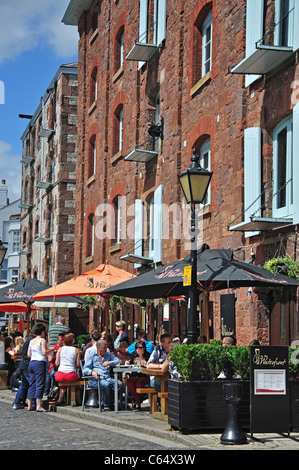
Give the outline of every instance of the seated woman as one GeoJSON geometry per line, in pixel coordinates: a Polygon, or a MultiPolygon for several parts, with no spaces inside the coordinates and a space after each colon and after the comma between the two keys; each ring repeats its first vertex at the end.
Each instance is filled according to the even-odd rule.
{"type": "MultiPolygon", "coordinates": [[[[135,402],[136,406],[136,411],[141,411],[141,403],[142,399],[141,395],[137,393],[136,388],[142,388],[149,384],[149,377],[144,375],[140,373],[132,373],[129,378],[127,382],[127,387],[133,398],[135,402]]],[[[137,341],[135,346],[135,350],[132,354],[129,361],[126,361],[126,364],[133,364],[137,366],[146,366],[148,360],[150,356],[146,349],[146,345],[144,341],[137,341]]]]}
{"type": "MultiPolygon", "coordinates": [[[[64,337],[64,345],[58,349],[55,364],[59,368],[55,376],[55,382],[75,382],[79,380],[79,377],[76,371],[76,367],[78,368],[80,365],[80,350],[76,351],[76,349],[73,345],[75,341],[75,337],[73,333],[67,333],[64,337]]],[[[57,402],[58,405],[62,403],[64,395],[66,388],[61,386],[59,394],[59,398],[57,402]]],[[[77,402],[80,403],[80,391],[78,386],[76,393],[77,402]]]]}

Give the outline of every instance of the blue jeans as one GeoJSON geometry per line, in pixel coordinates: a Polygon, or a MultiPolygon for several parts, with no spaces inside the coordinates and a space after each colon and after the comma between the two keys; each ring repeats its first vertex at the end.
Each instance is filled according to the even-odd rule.
{"type": "MultiPolygon", "coordinates": [[[[109,406],[113,402],[114,392],[114,386],[115,384],[114,379],[106,379],[102,378],[104,379],[100,379],[100,389],[102,397],[102,400],[105,407],[109,406]]],[[[97,383],[94,379],[94,381],[90,380],[89,382],[89,386],[92,387],[97,387],[97,383]]],[[[123,385],[121,381],[118,381],[118,392],[119,394],[122,390],[123,385]]]]}
{"type": "Polygon", "coordinates": [[[29,381],[28,398],[32,399],[37,398],[42,399],[45,385],[47,361],[39,361],[31,360],[29,364],[28,370],[29,374],[29,381]]]}
{"type": "MultiPolygon", "coordinates": [[[[29,374],[28,370],[23,370],[22,372],[21,379],[21,383],[19,387],[15,397],[14,404],[23,404],[25,401],[27,397],[27,393],[29,388],[29,374]]],[[[33,400],[34,404],[35,400],[33,400]]]]}

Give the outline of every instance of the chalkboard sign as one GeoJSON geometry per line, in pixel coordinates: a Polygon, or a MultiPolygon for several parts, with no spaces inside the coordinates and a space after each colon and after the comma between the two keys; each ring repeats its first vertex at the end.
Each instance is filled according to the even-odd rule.
{"type": "Polygon", "coordinates": [[[250,351],[250,427],[251,433],[290,433],[290,415],[288,369],[288,346],[251,346],[250,351]]]}
{"type": "Polygon", "coordinates": [[[235,335],[235,294],[221,294],[220,297],[221,320],[221,339],[225,336],[235,335]]]}

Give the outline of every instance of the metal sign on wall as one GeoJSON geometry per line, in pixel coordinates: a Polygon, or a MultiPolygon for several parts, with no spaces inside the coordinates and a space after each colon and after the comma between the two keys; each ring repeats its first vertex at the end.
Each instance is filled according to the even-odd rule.
{"type": "Polygon", "coordinates": [[[266,432],[273,433],[289,433],[290,429],[290,408],[289,397],[288,374],[288,346],[251,346],[250,351],[250,427],[251,433],[262,433],[266,432]]]}

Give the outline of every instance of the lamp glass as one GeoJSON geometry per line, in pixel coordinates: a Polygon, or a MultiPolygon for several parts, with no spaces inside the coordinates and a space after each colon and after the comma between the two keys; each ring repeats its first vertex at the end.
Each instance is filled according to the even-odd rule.
{"type": "Polygon", "coordinates": [[[179,175],[179,180],[187,203],[202,203],[206,194],[212,175],[213,174],[208,171],[200,168],[195,171],[188,169],[179,175]]]}

